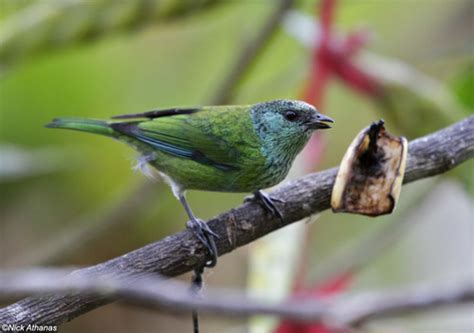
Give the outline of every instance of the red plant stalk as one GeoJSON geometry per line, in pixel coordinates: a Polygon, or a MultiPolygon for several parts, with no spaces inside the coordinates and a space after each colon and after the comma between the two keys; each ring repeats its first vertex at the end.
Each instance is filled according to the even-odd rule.
{"type": "MultiPolygon", "coordinates": [[[[371,96],[379,96],[382,87],[371,77],[352,64],[351,58],[368,42],[368,34],[364,31],[357,31],[349,34],[342,40],[338,39],[332,32],[336,0],[322,0],[320,12],[321,35],[315,34],[315,40],[310,70],[310,76],[302,97],[307,102],[316,106],[320,111],[324,111],[324,98],[326,94],[329,81],[333,75],[338,77],[353,90],[371,96]]],[[[293,297],[298,297],[302,295],[308,297],[320,297],[338,293],[346,289],[352,278],[354,272],[348,272],[325,283],[308,289],[303,287],[306,274],[310,240],[306,238],[304,242],[298,272],[295,277],[293,297]]],[[[311,171],[320,161],[323,155],[326,144],[323,134],[315,133],[303,153],[303,158],[306,171],[311,171]]],[[[294,333],[299,332],[306,333],[328,333],[332,331],[323,324],[305,324],[283,321],[277,328],[276,333],[294,333]]],[[[311,232],[306,232],[307,238],[311,236],[311,232]]]]}
{"type": "MultiPolygon", "coordinates": [[[[352,277],[352,273],[346,273],[322,285],[320,285],[311,289],[295,291],[293,298],[302,300],[307,299],[323,299],[335,295],[348,288],[349,284],[351,283],[352,277]]],[[[335,333],[336,331],[328,327],[323,323],[301,323],[285,320],[280,323],[275,332],[276,333],[335,333]]],[[[344,331],[339,328],[336,333],[344,333],[344,331]]]]}
{"type": "MultiPolygon", "coordinates": [[[[310,73],[310,77],[305,91],[303,95],[303,99],[310,104],[315,105],[319,111],[323,111],[323,100],[331,73],[331,69],[325,55],[327,51],[331,38],[331,26],[333,19],[336,0],[325,0],[321,2],[321,36],[316,36],[319,40],[315,41],[315,45],[319,45],[319,47],[315,47],[313,51],[310,73]]],[[[324,152],[325,144],[323,137],[317,133],[311,138],[307,147],[303,153],[303,158],[306,171],[309,171],[319,163],[324,152]]]]}

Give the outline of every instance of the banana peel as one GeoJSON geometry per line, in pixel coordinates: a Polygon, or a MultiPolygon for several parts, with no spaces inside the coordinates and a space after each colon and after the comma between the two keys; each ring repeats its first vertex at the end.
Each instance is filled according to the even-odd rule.
{"type": "Polygon", "coordinates": [[[383,119],[361,131],[351,144],[344,156],[337,175],[331,198],[331,206],[333,211],[360,214],[370,216],[377,216],[390,213],[395,209],[400,193],[406,166],[408,144],[406,138],[393,136],[386,131],[383,119]]]}

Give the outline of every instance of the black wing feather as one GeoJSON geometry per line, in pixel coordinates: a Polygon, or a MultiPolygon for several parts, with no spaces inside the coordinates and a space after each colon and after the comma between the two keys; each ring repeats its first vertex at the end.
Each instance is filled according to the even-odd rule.
{"type": "Polygon", "coordinates": [[[141,113],[133,114],[127,114],[123,115],[113,116],[112,119],[119,119],[142,118],[147,118],[152,119],[162,117],[191,114],[197,112],[201,110],[200,108],[170,108],[172,109],[167,109],[153,110],[141,113]]]}

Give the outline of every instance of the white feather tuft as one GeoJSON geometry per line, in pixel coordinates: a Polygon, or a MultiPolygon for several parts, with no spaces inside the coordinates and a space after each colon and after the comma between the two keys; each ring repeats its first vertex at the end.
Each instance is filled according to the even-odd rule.
{"type": "Polygon", "coordinates": [[[159,172],[159,174],[162,178],[171,188],[174,195],[178,200],[180,199],[180,195],[183,193],[183,189],[180,184],[179,184],[166,174],[162,172],[159,172]]]}
{"type": "Polygon", "coordinates": [[[132,168],[134,172],[140,172],[148,178],[153,180],[157,180],[156,175],[156,174],[152,168],[150,167],[149,162],[150,162],[156,159],[155,158],[154,154],[150,154],[146,155],[142,155],[138,157],[137,162],[132,168]]]}
{"type": "Polygon", "coordinates": [[[140,172],[148,178],[153,180],[157,180],[160,178],[171,187],[173,193],[179,200],[179,196],[183,193],[183,188],[170,177],[166,174],[162,172],[157,170],[148,164],[155,160],[156,156],[153,154],[148,154],[146,155],[142,155],[138,157],[137,162],[133,167],[133,172],[140,172]]]}

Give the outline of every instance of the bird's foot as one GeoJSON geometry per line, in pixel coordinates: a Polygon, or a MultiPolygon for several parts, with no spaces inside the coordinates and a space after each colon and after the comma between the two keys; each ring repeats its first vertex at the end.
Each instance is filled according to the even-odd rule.
{"type": "Polygon", "coordinates": [[[186,227],[193,232],[196,237],[198,238],[208,251],[211,257],[211,259],[205,263],[204,267],[212,267],[216,266],[218,254],[217,249],[215,242],[215,238],[220,238],[217,234],[210,229],[206,222],[197,218],[194,218],[187,222],[186,227]]]}
{"type": "Polygon", "coordinates": [[[283,219],[283,215],[281,211],[275,204],[275,202],[283,203],[283,200],[275,198],[273,198],[265,192],[259,190],[255,192],[254,192],[253,196],[250,196],[245,198],[245,202],[253,201],[259,203],[267,212],[280,219],[281,220],[283,219]]]}

